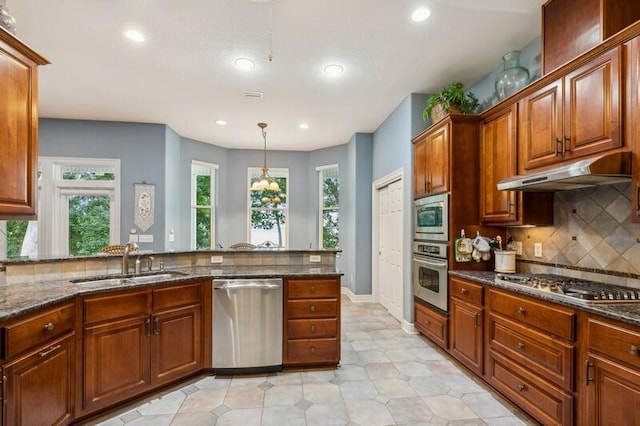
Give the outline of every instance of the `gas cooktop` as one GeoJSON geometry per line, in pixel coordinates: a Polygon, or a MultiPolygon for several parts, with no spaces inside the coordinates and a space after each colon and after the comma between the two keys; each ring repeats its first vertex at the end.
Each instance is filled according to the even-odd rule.
{"type": "Polygon", "coordinates": [[[505,274],[497,273],[495,280],[498,283],[506,283],[522,285],[531,288],[564,296],[571,299],[585,303],[631,303],[640,302],[640,290],[619,286],[549,274],[505,274]]]}

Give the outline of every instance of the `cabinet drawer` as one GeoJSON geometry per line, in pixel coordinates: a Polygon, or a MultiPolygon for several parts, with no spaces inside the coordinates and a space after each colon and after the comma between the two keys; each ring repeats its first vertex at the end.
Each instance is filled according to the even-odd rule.
{"type": "Polygon", "coordinates": [[[629,364],[635,367],[640,367],[640,333],[622,326],[616,325],[598,320],[594,318],[590,318],[588,322],[588,343],[589,349],[605,354],[606,356],[629,364]]]}
{"type": "Polygon", "coordinates": [[[564,338],[574,340],[575,338],[575,313],[570,310],[543,304],[523,297],[493,291],[489,291],[489,306],[491,311],[507,316],[528,326],[532,326],[564,338]]]}
{"type": "Polygon", "coordinates": [[[314,280],[287,280],[288,293],[288,299],[303,299],[327,297],[337,298],[339,294],[339,281],[335,279],[318,279],[314,280]]]}
{"type": "Polygon", "coordinates": [[[115,320],[121,318],[143,315],[147,315],[150,310],[150,299],[148,290],[134,291],[114,295],[108,294],[99,296],[95,296],[85,299],[83,303],[84,317],[84,324],[108,320],[115,320]]]}
{"type": "Polygon", "coordinates": [[[448,318],[425,307],[417,303],[415,305],[415,326],[417,330],[421,332],[441,347],[447,349],[448,345],[448,318]]]}
{"type": "Polygon", "coordinates": [[[153,289],[152,293],[153,297],[153,311],[163,309],[198,304],[201,302],[201,284],[199,281],[198,283],[194,283],[161,288],[153,289]]]}
{"type": "Polygon", "coordinates": [[[339,343],[337,338],[328,338],[324,339],[288,340],[286,344],[286,364],[336,364],[339,360],[339,343]]]}
{"type": "Polygon", "coordinates": [[[31,348],[70,331],[74,328],[74,304],[67,304],[60,307],[46,310],[44,312],[29,316],[16,322],[11,323],[3,328],[3,358],[8,359],[31,348]]]}
{"type": "Polygon", "coordinates": [[[336,317],[338,313],[338,301],[335,299],[320,299],[318,300],[296,300],[287,302],[287,312],[288,318],[311,318],[332,317],[336,317]]]}
{"type": "Polygon", "coordinates": [[[497,351],[507,356],[539,376],[544,378],[569,391],[573,390],[574,380],[574,347],[559,340],[553,338],[545,334],[534,331],[509,320],[491,315],[489,327],[489,343],[491,351],[497,351]]]}
{"type": "Polygon", "coordinates": [[[311,338],[328,337],[336,337],[338,333],[338,323],[337,319],[296,319],[296,320],[287,320],[287,337],[291,339],[311,338]]]}
{"type": "Polygon", "coordinates": [[[450,277],[451,291],[451,296],[458,299],[463,300],[467,302],[478,306],[482,306],[483,302],[483,286],[475,284],[460,280],[454,277],[450,277]]]}
{"type": "Polygon", "coordinates": [[[545,425],[573,425],[573,396],[556,388],[542,379],[524,369],[506,357],[494,352],[490,352],[489,381],[492,385],[529,414],[545,425]]]}

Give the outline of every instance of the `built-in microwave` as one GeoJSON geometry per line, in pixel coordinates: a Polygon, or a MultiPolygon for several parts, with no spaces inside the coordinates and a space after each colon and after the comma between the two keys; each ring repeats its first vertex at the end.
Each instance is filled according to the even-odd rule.
{"type": "Polygon", "coordinates": [[[448,215],[449,199],[447,193],[443,193],[418,199],[414,201],[414,240],[425,240],[448,241],[448,215]]]}

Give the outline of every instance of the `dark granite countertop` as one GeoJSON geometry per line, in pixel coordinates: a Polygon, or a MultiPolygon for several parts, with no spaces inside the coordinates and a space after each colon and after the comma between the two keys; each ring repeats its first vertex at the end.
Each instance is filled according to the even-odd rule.
{"type": "Polygon", "coordinates": [[[613,319],[640,326],[640,302],[632,303],[612,303],[590,304],[575,300],[556,294],[517,284],[501,283],[495,282],[495,272],[489,271],[450,271],[449,274],[480,283],[493,287],[504,289],[514,292],[534,297],[543,300],[567,306],[613,319]]]}
{"type": "Polygon", "coordinates": [[[116,285],[99,280],[76,283],[67,280],[35,282],[22,284],[13,284],[0,286],[0,322],[11,318],[82,295],[121,290],[147,286],[182,282],[195,279],[238,278],[267,278],[318,277],[339,276],[344,275],[332,266],[274,265],[263,265],[261,266],[222,266],[215,268],[208,266],[199,266],[178,268],[171,270],[180,273],[169,277],[160,277],[156,280],[141,282],[125,280],[116,285]]]}

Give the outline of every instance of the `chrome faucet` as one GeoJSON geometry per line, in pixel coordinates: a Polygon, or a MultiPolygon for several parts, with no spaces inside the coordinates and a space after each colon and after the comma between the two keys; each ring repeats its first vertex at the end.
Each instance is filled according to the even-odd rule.
{"type": "Polygon", "coordinates": [[[122,268],[121,273],[126,276],[129,272],[129,265],[128,267],[129,259],[129,253],[131,249],[136,250],[138,249],[138,245],[134,242],[128,242],[124,247],[122,259],[122,268]]]}

